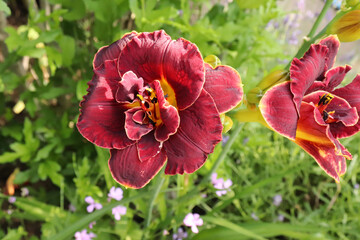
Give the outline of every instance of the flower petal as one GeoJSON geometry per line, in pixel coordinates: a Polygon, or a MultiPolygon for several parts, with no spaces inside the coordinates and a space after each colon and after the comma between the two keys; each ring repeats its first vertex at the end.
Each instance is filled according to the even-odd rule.
{"type": "Polygon", "coordinates": [[[135,112],[132,117],[133,121],[134,121],[139,124],[143,124],[143,123],[145,120],[147,115],[146,114],[143,110],[139,110],[135,112]]]}
{"type": "Polygon", "coordinates": [[[235,107],[241,101],[243,96],[243,92],[241,80],[240,76],[236,70],[228,66],[224,66],[220,65],[215,68],[211,67],[209,64],[205,64],[205,69],[206,69],[204,89],[212,96],[216,104],[219,113],[223,113],[228,111],[235,107]]]}
{"type": "Polygon", "coordinates": [[[326,72],[324,81],[315,81],[313,85],[308,89],[305,95],[309,93],[314,92],[318,90],[322,90],[330,92],[342,82],[347,72],[351,70],[351,66],[346,65],[345,67],[340,66],[338,67],[333,68],[326,72]]]}
{"type": "Polygon", "coordinates": [[[290,69],[290,75],[291,83],[290,88],[293,95],[293,101],[296,107],[298,114],[300,111],[300,107],[302,99],[304,95],[310,87],[317,79],[321,80],[325,70],[327,70],[326,65],[328,51],[328,47],[318,44],[313,44],[310,48],[301,59],[294,58],[291,64],[290,69]]]}
{"type": "Polygon", "coordinates": [[[94,58],[93,64],[93,68],[95,69],[101,66],[105,61],[110,60],[114,60],[118,58],[122,50],[125,46],[131,39],[137,35],[137,33],[135,32],[132,32],[125,34],[122,38],[108,46],[105,46],[99,49],[97,53],[94,58]]]}
{"type": "Polygon", "coordinates": [[[177,104],[177,108],[181,110],[185,109],[195,102],[201,93],[205,80],[205,74],[204,63],[200,53],[196,45],[182,38],[171,42],[168,47],[163,62],[163,77],[172,88],[175,93],[177,104]]]}
{"type": "Polygon", "coordinates": [[[132,102],[136,99],[136,94],[138,94],[140,89],[143,88],[144,83],[142,77],[138,78],[132,71],[129,71],[124,74],[121,81],[119,83],[117,91],[115,96],[116,100],[120,103],[127,102],[131,103],[132,102]]]}
{"type": "Polygon", "coordinates": [[[166,174],[191,173],[195,171],[203,165],[209,153],[213,152],[215,146],[221,139],[222,126],[219,114],[211,97],[204,89],[196,102],[190,107],[183,111],[179,112],[181,121],[177,133],[171,136],[168,141],[164,142],[164,147],[168,157],[168,162],[165,171],[166,174]]]}
{"type": "Polygon", "coordinates": [[[291,139],[295,139],[298,117],[299,119],[293,100],[293,96],[290,91],[290,82],[284,82],[273,87],[268,90],[264,95],[261,100],[259,104],[259,108],[265,120],[270,127],[280,134],[291,139]]]}
{"type": "Polygon", "coordinates": [[[320,115],[320,113],[313,104],[303,102],[301,106],[301,115],[298,123],[297,136],[294,142],[300,146],[314,158],[322,169],[330,176],[339,182],[339,177],[346,172],[346,162],[345,158],[351,159],[351,154],[346,149],[338,140],[334,138],[330,131],[330,125],[320,125],[316,122],[315,117],[316,114],[320,115]]]}
{"type": "MultiPolygon", "coordinates": [[[[173,42],[163,30],[150,33],[141,33],[125,46],[119,58],[118,68],[121,75],[125,74],[128,71],[132,71],[138,76],[143,78],[146,83],[151,83],[155,80],[163,81],[170,85],[175,94],[178,109],[184,109],[192,104],[196,100],[200,93],[205,80],[204,75],[204,67],[200,52],[196,46],[188,41],[181,38],[173,42]]],[[[168,92],[164,88],[165,94],[173,94],[168,92]]]]}
{"type": "Polygon", "coordinates": [[[153,82],[157,97],[159,109],[160,111],[160,117],[162,121],[162,124],[156,128],[155,132],[155,136],[156,140],[161,142],[166,141],[169,137],[169,136],[175,134],[180,124],[180,118],[177,109],[173,106],[169,105],[164,96],[164,93],[162,89],[159,81],[155,81],[153,82]]]}
{"type": "MultiPolygon", "coordinates": [[[[326,109],[326,112],[330,113],[330,112],[334,111],[334,114],[332,114],[332,117],[341,122],[342,122],[343,125],[348,126],[352,126],[356,124],[358,122],[359,118],[356,108],[350,106],[350,105],[346,100],[335,95],[333,95],[333,98],[329,104],[326,109]]],[[[328,92],[322,91],[316,91],[304,97],[303,101],[308,103],[312,102],[315,106],[319,101],[319,100],[323,95],[328,94],[328,92]]],[[[321,118],[322,120],[322,115],[319,115],[319,119],[321,118]]],[[[319,124],[320,120],[316,119],[319,124]]],[[[331,127],[333,123],[330,123],[331,127]]]]}
{"type": "MultiPolygon", "coordinates": [[[[332,92],[333,94],[343,98],[353,107],[357,109],[358,116],[360,116],[360,94],[359,96],[360,88],[360,75],[357,75],[353,81],[349,84],[344,87],[336,89],[332,92]]],[[[360,131],[360,121],[358,121],[355,125],[350,127],[346,127],[341,123],[335,123],[331,124],[331,131],[336,138],[342,138],[351,136],[360,131]]]]}
{"type": "Polygon", "coordinates": [[[146,161],[141,162],[138,157],[137,148],[135,144],[132,145],[122,150],[110,149],[111,156],[109,160],[109,167],[113,177],[116,181],[126,187],[133,188],[141,188],[147,184],[160,170],[166,162],[166,154],[162,151],[154,157],[146,161]]]}
{"type": "Polygon", "coordinates": [[[134,108],[127,110],[125,113],[126,116],[125,121],[125,128],[126,134],[130,140],[138,140],[143,136],[147,134],[154,129],[154,127],[150,122],[147,124],[141,124],[133,119],[133,115],[138,116],[137,112],[140,111],[144,111],[140,108],[134,108]]]}
{"type": "Polygon", "coordinates": [[[120,78],[117,72],[116,65],[116,61],[107,61],[96,70],[92,79],[89,83],[88,93],[80,104],[80,114],[77,125],[79,132],[89,141],[101,147],[108,148],[114,148],[121,149],[133,143],[134,142],[127,138],[124,127],[125,119],[124,111],[121,106],[114,98],[120,78]]]}
{"type": "Polygon", "coordinates": [[[122,75],[129,71],[133,71],[138,77],[142,77],[146,83],[150,83],[156,80],[160,80],[162,76],[162,64],[165,53],[167,48],[171,41],[171,39],[163,30],[150,33],[148,32],[144,32],[133,38],[132,41],[127,44],[122,51],[119,57],[118,66],[119,73],[122,75]]]}
{"type": "Polygon", "coordinates": [[[338,50],[339,50],[340,44],[338,37],[336,35],[332,35],[322,40],[318,43],[320,44],[327,47],[328,49],[327,57],[326,60],[326,64],[328,69],[332,68],[334,64],[338,50]]]}
{"type": "Polygon", "coordinates": [[[157,141],[154,136],[155,135],[151,133],[142,137],[137,143],[137,147],[139,159],[140,161],[144,161],[148,160],[156,155],[160,153],[162,147],[162,143],[157,141]]]}

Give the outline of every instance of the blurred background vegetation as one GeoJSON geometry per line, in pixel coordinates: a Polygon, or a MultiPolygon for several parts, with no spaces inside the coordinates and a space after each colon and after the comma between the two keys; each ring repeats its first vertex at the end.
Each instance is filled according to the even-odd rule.
{"type": "MultiPolygon", "coordinates": [[[[98,49],[115,41],[132,29],[139,32],[163,29],[174,39],[182,37],[196,43],[204,57],[211,54],[217,55],[224,64],[232,66],[239,71],[246,92],[253,87],[271,70],[284,68],[298,49],[324,3],[319,0],[305,1],[247,0],[180,0],[105,0],[0,0],[0,239],[73,239],[76,231],[87,229],[97,235],[97,239],[172,239],[179,228],[187,232],[190,239],[359,239],[360,229],[359,156],[359,135],[342,141],[353,155],[353,160],[348,162],[348,171],[338,185],[321,170],[313,159],[293,143],[255,123],[244,125],[235,142],[217,170],[218,176],[233,180],[231,191],[220,197],[215,194],[216,190],[209,181],[199,183],[212,167],[227,143],[219,144],[205,165],[196,174],[180,176],[158,176],[142,190],[124,189],[124,204],[128,209],[127,214],[117,221],[111,216],[111,207],[106,208],[108,191],[113,186],[120,187],[112,178],[107,165],[109,151],[94,146],[80,135],[75,126],[79,112],[79,102],[86,93],[87,83],[92,77],[92,59],[98,49]],[[205,221],[199,233],[194,235],[182,222],[188,212],[199,213],[205,221]],[[106,207],[91,214],[87,213],[84,197],[91,196],[106,207]],[[160,178],[166,179],[156,200],[151,198],[160,178]],[[9,201],[8,195],[16,196],[16,202],[9,201]],[[96,224],[90,230],[88,224],[96,219],[96,224]]],[[[360,70],[358,43],[342,44],[336,65],[352,64],[354,69],[347,82],[360,70]]],[[[329,21],[337,10],[335,4],[323,22],[329,21]]]]}

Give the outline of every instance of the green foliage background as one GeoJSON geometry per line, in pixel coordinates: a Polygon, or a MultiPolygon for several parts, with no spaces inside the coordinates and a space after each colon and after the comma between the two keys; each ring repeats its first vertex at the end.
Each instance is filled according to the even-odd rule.
{"type": "Polygon", "coordinates": [[[296,52],[298,47],[289,45],[281,31],[267,31],[266,27],[270,20],[280,21],[288,12],[279,7],[277,1],[235,1],[224,5],[225,1],[123,0],[102,1],[98,0],[72,0],[8,1],[0,0],[0,185],[5,191],[7,178],[18,168],[14,182],[18,187],[15,192],[17,199],[14,204],[9,204],[6,194],[0,194],[0,239],[72,239],[75,232],[86,228],[91,221],[98,221],[92,231],[101,239],[172,239],[171,235],[181,226],[188,231],[190,239],[355,239],[360,235],[360,193],[353,186],[360,181],[357,175],[360,170],[358,160],[360,138],[356,137],[342,141],[354,155],[346,174],[338,185],[320,169],[312,158],[291,142],[255,123],[244,125],[217,172],[219,176],[232,180],[234,184],[227,195],[218,197],[212,184],[205,178],[225,146],[219,144],[205,165],[196,174],[170,177],[160,174],[142,190],[124,189],[124,200],[120,203],[128,207],[127,213],[119,222],[113,219],[111,208],[117,205],[106,201],[109,188],[118,185],[112,178],[107,165],[108,151],[94,146],[83,138],[76,129],[79,102],[86,93],[87,83],[92,77],[92,59],[98,49],[113,42],[129,31],[135,30],[139,32],[163,29],[174,39],[182,37],[196,43],[204,57],[211,54],[217,55],[224,64],[232,66],[239,71],[246,92],[271,70],[284,67],[296,52]],[[188,212],[199,212],[205,221],[198,234],[193,234],[181,223],[188,212]],[[104,204],[103,209],[87,214],[84,199],[87,195],[104,204]],[[272,204],[273,197],[278,194],[282,195],[283,201],[279,207],[272,204]],[[30,197],[20,197],[20,187],[27,187],[30,191],[30,197]],[[162,186],[156,199],[152,197],[158,186],[162,186]],[[69,203],[76,207],[76,212],[69,211],[69,203]],[[277,219],[280,214],[285,217],[284,223],[277,219]],[[162,235],[165,229],[170,235],[162,235]]]}

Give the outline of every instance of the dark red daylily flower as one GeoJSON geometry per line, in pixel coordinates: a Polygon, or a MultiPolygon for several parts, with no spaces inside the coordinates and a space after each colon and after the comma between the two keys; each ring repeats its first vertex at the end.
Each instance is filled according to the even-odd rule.
{"type": "Polygon", "coordinates": [[[333,67],[335,59],[339,46],[339,41],[335,36],[331,36],[322,40],[317,44],[313,44],[301,59],[294,59],[291,64],[290,71],[290,81],[279,84],[268,90],[262,99],[259,106],[261,112],[268,125],[277,132],[289,138],[299,145],[312,156],[326,173],[338,181],[340,176],[346,172],[346,159],[353,158],[346,148],[340,143],[338,139],[348,137],[357,133],[360,129],[359,115],[360,113],[360,75],[357,75],[351,83],[344,87],[335,89],[343,80],[346,74],[352,67],[346,66],[333,67]]]}
{"type": "Polygon", "coordinates": [[[240,76],[235,70],[227,66],[218,66],[214,68],[204,62],[196,45],[184,39],[173,40],[163,31],[156,31],[151,33],[141,33],[131,32],[116,42],[99,50],[94,59],[93,65],[94,75],[89,84],[88,93],[80,104],[81,110],[77,126],[81,134],[91,142],[101,147],[110,149],[111,156],[109,160],[110,171],[117,182],[127,187],[140,188],[147,184],[159,171],[167,161],[165,173],[171,175],[175,174],[192,173],[203,165],[209,153],[213,152],[215,146],[221,139],[222,127],[219,114],[228,111],[239,103],[243,95],[240,76]]]}

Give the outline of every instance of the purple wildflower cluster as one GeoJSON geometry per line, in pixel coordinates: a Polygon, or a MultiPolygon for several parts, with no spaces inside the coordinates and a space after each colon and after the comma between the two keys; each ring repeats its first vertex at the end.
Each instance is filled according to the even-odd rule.
{"type": "Polygon", "coordinates": [[[91,196],[87,196],[85,199],[85,202],[89,204],[87,207],[87,212],[91,213],[92,212],[96,209],[99,210],[102,208],[102,204],[95,202],[95,201],[91,196]]]}
{"type": "MultiPolygon", "coordinates": [[[[110,190],[108,194],[108,202],[109,202],[113,199],[117,201],[118,201],[122,200],[123,196],[123,191],[121,188],[117,188],[113,186],[110,190]]],[[[95,201],[91,196],[87,196],[84,201],[88,204],[87,208],[87,212],[91,213],[95,210],[99,210],[103,207],[101,203],[95,202],[95,201]]],[[[80,232],[76,232],[74,236],[76,240],[90,240],[96,236],[94,233],[90,232],[88,233],[86,229],[85,229],[80,232]]],[[[127,209],[125,206],[119,205],[112,209],[112,213],[114,216],[115,220],[120,220],[122,215],[126,214],[127,209]]],[[[89,224],[89,227],[91,230],[96,223],[96,221],[94,221],[89,224]]]]}
{"type": "Polygon", "coordinates": [[[285,36],[285,41],[291,45],[299,45],[299,38],[301,41],[301,36],[302,32],[300,28],[301,24],[308,19],[313,19],[319,14],[307,9],[306,10],[305,0],[299,0],[296,6],[297,10],[295,14],[294,12],[288,14],[280,21],[274,20],[274,19],[269,21],[266,27],[268,31],[280,30],[285,36]]]}
{"type": "Polygon", "coordinates": [[[281,204],[282,200],[282,196],[279,194],[278,194],[274,196],[273,199],[273,203],[275,206],[279,206],[281,204]]]}
{"type": "Polygon", "coordinates": [[[216,192],[216,193],[219,197],[226,194],[226,193],[230,191],[230,187],[232,186],[232,181],[229,179],[225,180],[222,178],[217,178],[217,173],[213,173],[211,176],[211,181],[214,186],[215,189],[219,189],[216,192]]]}
{"type": "Polygon", "coordinates": [[[201,219],[199,214],[195,213],[188,213],[185,217],[183,221],[183,222],[186,226],[191,227],[192,232],[194,233],[198,233],[199,231],[197,227],[198,226],[202,226],[203,224],[203,220],[201,219]]]}
{"type": "Polygon", "coordinates": [[[76,232],[75,235],[74,234],[76,240],[90,240],[95,237],[97,236],[95,234],[91,232],[87,233],[87,230],[85,229],[80,232],[76,232]]]}
{"type": "Polygon", "coordinates": [[[182,229],[183,228],[178,228],[178,232],[173,234],[173,237],[172,235],[173,240],[181,240],[187,238],[188,236],[187,232],[182,229]]]}

